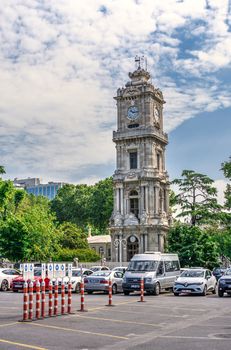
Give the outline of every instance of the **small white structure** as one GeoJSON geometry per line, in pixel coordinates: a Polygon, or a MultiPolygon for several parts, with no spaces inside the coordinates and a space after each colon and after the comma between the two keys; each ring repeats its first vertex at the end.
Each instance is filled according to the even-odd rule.
{"type": "Polygon", "coordinates": [[[91,234],[90,233],[87,239],[90,246],[90,248],[94,249],[101,257],[101,259],[104,258],[108,261],[112,260],[111,259],[111,236],[109,235],[99,235],[91,236],[91,234]]]}

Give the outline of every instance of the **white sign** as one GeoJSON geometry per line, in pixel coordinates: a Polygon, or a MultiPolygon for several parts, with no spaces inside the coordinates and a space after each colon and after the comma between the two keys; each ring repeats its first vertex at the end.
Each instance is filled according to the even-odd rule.
{"type": "Polygon", "coordinates": [[[71,278],[72,276],[72,263],[69,263],[68,266],[68,277],[71,278]]]}
{"type": "Polygon", "coordinates": [[[41,265],[41,278],[44,279],[46,278],[46,265],[47,264],[43,263],[41,265]]]}
{"type": "Polygon", "coordinates": [[[65,276],[66,269],[65,264],[63,264],[55,263],[54,266],[54,278],[64,278],[65,276]]]}
{"type": "Polygon", "coordinates": [[[53,263],[48,263],[47,266],[47,277],[51,280],[53,279],[54,275],[54,268],[53,263]]]}
{"type": "Polygon", "coordinates": [[[61,264],[60,273],[60,277],[63,278],[66,276],[66,267],[65,263],[63,263],[61,264]]]}
{"type": "Polygon", "coordinates": [[[23,264],[23,276],[24,280],[28,280],[28,279],[32,280],[34,277],[34,264],[30,263],[27,263],[23,264]]]}

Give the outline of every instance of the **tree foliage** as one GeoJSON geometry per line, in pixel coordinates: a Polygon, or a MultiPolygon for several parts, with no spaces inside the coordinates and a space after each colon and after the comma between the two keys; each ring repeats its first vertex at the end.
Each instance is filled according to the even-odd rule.
{"type": "Polygon", "coordinates": [[[78,227],[76,225],[69,222],[63,222],[59,227],[59,228],[61,235],[60,243],[63,249],[79,249],[88,248],[87,236],[85,232],[78,227]]]}
{"type": "Polygon", "coordinates": [[[175,198],[175,202],[180,206],[181,210],[180,214],[178,214],[178,217],[182,217],[189,218],[189,223],[193,226],[210,222],[216,219],[216,214],[220,211],[221,207],[217,202],[216,196],[217,194],[217,189],[211,185],[215,182],[207,176],[190,170],[184,170],[182,173],[182,178],[173,180],[172,183],[178,185],[179,189],[179,194],[177,194],[175,198]]]}
{"type": "Polygon", "coordinates": [[[87,231],[89,226],[93,227],[94,231],[100,233],[105,233],[106,228],[108,227],[109,221],[113,208],[113,189],[112,178],[106,178],[93,186],[81,185],[66,185],[61,188],[55,198],[51,203],[51,208],[56,214],[59,223],[67,222],[68,221],[87,231]]]}
{"type": "Polygon", "coordinates": [[[168,238],[167,251],[172,252],[178,253],[180,261],[182,267],[187,267],[200,266],[209,268],[213,268],[219,264],[219,251],[218,246],[213,237],[204,230],[196,226],[190,226],[186,224],[178,223],[169,230],[168,238]]]}
{"type": "MultiPolygon", "coordinates": [[[[222,165],[221,169],[223,172],[225,177],[230,181],[231,181],[231,158],[230,156],[229,161],[223,162],[222,165]]],[[[224,192],[225,198],[225,208],[230,211],[231,211],[231,186],[229,182],[226,187],[225,194],[224,192]]]]}

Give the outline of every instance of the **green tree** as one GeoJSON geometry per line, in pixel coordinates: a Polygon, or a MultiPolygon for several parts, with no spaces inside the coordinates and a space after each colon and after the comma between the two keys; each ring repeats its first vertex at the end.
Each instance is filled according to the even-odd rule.
{"type": "Polygon", "coordinates": [[[211,235],[204,230],[196,226],[191,226],[184,224],[180,223],[176,223],[169,231],[167,243],[167,250],[178,254],[180,261],[182,267],[187,267],[200,266],[209,268],[213,268],[219,264],[219,249],[217,244],[211,235]]]}
{"type": "Polygon", "coordinates": [[[89,222],[89,204],[91,197],[91,193],[92,189],[91,186],[83,185],[65,185],[59,190],[57,195],[51,203],[51,208],[56,214],[57,218],[60,223],[69,221],[73,223],[82,228],[86,228],[89,222]]]}
{"type": "Polygon", "coordinates": [[[27,249],[25,253],[24,259],[29,260],[39,261],[43,261],[47,260],[55,255],[60,249],[60,243],[61,235],[59,231],[56,226],[55,221],[56,218],[53,213],[51,213],[48,200],[45,198],[39,198],[33,203],[34,199],[32,195],[30,198],[33,198],[31,202],[32,203],[27,210],[21,213],[21,219],[28,230],[28,234],[25,238],[27,242],[27,249]]]}
{"type": "Polygon", "coordinates": [[[179,189],[179,194],[177,194],[175,200],[177,204],[181,207],[181,212],[177,217],[185,217],[189,218],[190,224],[193,226],[210,222],[217,219],[217,213],[221,210],[221,206],[217,202],[216,195],[217,197],[217,189],[211,185],[215,182],[207,176],[190,170],[184,170],[182,173],[182,178],[173,180],[172,183],[178,185],[179,189]]]}
{"type": "Polygon", "coordinates": [[[112,177],[99,181],[94,187],[93,185],[91,200],[89,204],[89,220],[93,227],[97,229],[100,234],[104,234],[109,224],[109,220],[112,214],[113,208],[113,182],[112,177]]]}
{"type": "Polygon", "coordinates": [[[69,222],[64,222],[59,226],[59,230],[61,234],[61,236],[60,243],[63,248],[74,249],[78,249],[89,248],[87,240],[87,236],[85,232],[78,227],[76,225],[69,222]]]}
{"type": "Polygon", "coordinates": [[[1,254],[6,258],[12,261],[20,261],[24,260],[27,248],[28,241],[27,238],[28,233],[28,229],[24,223],[18,218],[11,216],[5,220],[0,222],[0,240],[1,254]]]}
{"type": "MultiPolygon", "coordinates": [[[[230,156],[229,161],[223,162],[222,165],[221,169],[223,172],[225,177],[230,181],[231,181],[231,158],[230,156]]],[[[230,211],[231,209],[231,186],[229,182],[226,187],[225,194],[225,208],[230,211]]]]}
{"type": "Polygon", "coordinates": [[[0,164],[0,174],[5,174],[5,170],[3,165],[2,167],[0,164]]]}

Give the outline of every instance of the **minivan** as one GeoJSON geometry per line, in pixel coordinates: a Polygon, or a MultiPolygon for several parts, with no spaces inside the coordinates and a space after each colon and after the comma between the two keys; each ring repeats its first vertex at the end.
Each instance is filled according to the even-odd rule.
{"type": "Polygon", "coordinates": [[[140,291],[140,283],[142,277],[144,280],[144,290],[150,294],[157,295],[163,290],[169,290],[173,288],[174,281],[180,274],[180,266],[179,259],[177,254],[164,253],[158,252],[146,252],[142,254],[135,254],[129,263],[128,267],[123,278],[123,282],[122,286],[124,295],[129,295],[130,292],[136,291],[140,291]]]}

